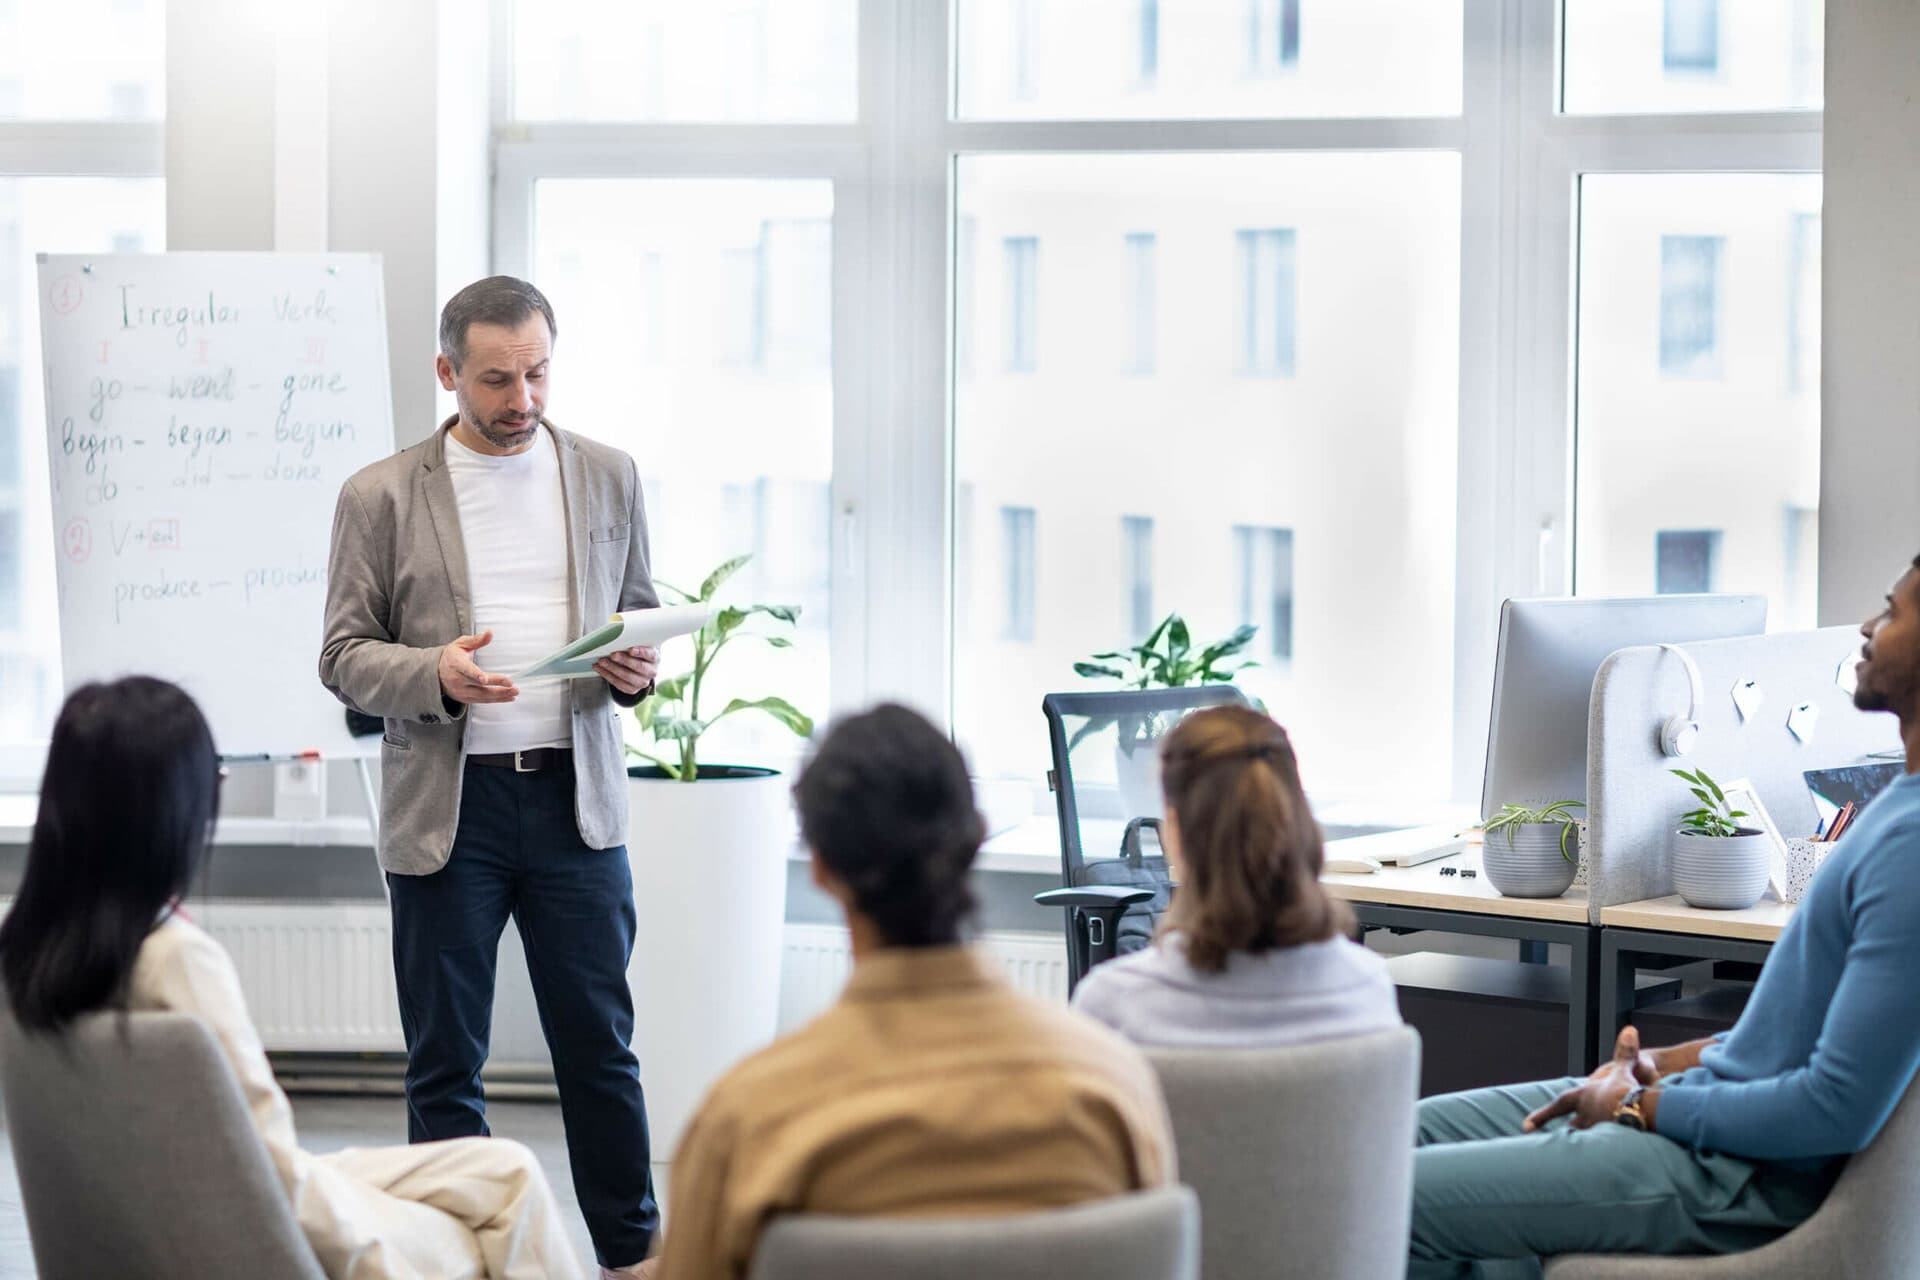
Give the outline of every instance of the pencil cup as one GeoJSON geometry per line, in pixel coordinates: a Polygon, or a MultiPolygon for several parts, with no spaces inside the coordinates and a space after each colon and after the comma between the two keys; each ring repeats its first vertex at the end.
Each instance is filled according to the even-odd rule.
{"type": "Polygon", "coordinates": [[[1803,897],[1815,874],[1835,845],[1831,842],[1816,841],[1808,838],[1791,838],[1786,841],[1788,878],[1786,901],[1795,904],[1803,897]]]}

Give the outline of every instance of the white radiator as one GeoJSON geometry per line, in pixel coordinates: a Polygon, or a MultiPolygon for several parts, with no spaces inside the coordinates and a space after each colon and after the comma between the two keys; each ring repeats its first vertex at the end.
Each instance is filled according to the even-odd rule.
{"type": "MultiPolygon", "coordinates": [[[[783,1033],[817,1015],[834,1002],[851,970],[852,956],[848,933],[842,926],[790,924],[785,926],[779,1018],[779,1028],[783,1033]]],[[[1009,931],[987,933],[978,941],[1018,989],[1040,1000],[1064,1004],[1067,992],[1067,968],[1064,943],[1061,934],[1009,931]]]]}
{"type": "MultiPolygon", "coordinates": [[[[392,967],[389,915],[384,903],[302,904],[225,901],[193,903],[192,917],[228,950],[239,973],[247,1003],[267,1050],[324,1052],[401,1051],[403,1046],[392,967]]],[[[778,1029],[784,1032],[817,1015],[836,999],[852,966],[848,931],[836,925],[787,924],[784,935],[778,1029]]],[[[1067,972],[1063,941],[1058,934],[1008,931],[985,934],[979,941],[1018,989],[1041,1000],[1063,1004],[1066,998],[1067,972]]],[[[508,998],[510,959],[518,939],[503,938],[501,1005],[521,1003],[508,998]]],[[[544,1058],[537,1041],[512,1057],[544,1058]]]]}
{"type": "Polygon", "coordinates": [[[195,903],[189,909],[194,919],[226,949],[238,970],[249,1009],[266,1048],[272,1051],[400,1051],[404,1049],[392,963],[390,920],[385,904],[300,904],[224,901],[195,903]]]}

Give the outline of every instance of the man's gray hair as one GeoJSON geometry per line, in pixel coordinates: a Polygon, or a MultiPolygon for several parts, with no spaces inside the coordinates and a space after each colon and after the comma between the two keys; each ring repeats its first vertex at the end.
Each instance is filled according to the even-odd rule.
{"type": "Polygon", "coordinates": [[[536,313],[545,319],[551,339],[557,337],[557,327],[552,307],[544,295],[531,283],[511,276],[495,275],[466,286],[449,299],[440,314],[439,348],[457,373],[465,359],[467,331],[476,323],[516,329],[536,313]]]}

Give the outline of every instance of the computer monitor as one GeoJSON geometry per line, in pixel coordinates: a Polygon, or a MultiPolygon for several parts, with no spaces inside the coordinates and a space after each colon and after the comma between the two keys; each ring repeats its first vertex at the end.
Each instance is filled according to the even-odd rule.
{"type": "Polygon", "coordinates": [[[1683,643],[1758,634],[1765,630],[1766,597],[1757,595],[1716,594],[1615,598],[1564,598],[1505,601],[1501,612],[1481,809],[1483,820],[1505,803],[1539,804],[1562,799],[1585,800],[1589,704],[1595,675],[1604,659],[1618,649],[1664,643],[1683,643]]]}

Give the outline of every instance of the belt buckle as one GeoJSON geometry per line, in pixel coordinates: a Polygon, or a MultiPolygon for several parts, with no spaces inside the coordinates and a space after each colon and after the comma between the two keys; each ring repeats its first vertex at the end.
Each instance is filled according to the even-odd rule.
{"type": "Polygon", "coordinates": [[[522,760],[523,756],[530,755],[531,751],[515,750],[513,754],[513,768],[516,773],[529,773],[539,771],[539,766],[535,765],[523,767],[522,760]]]}

